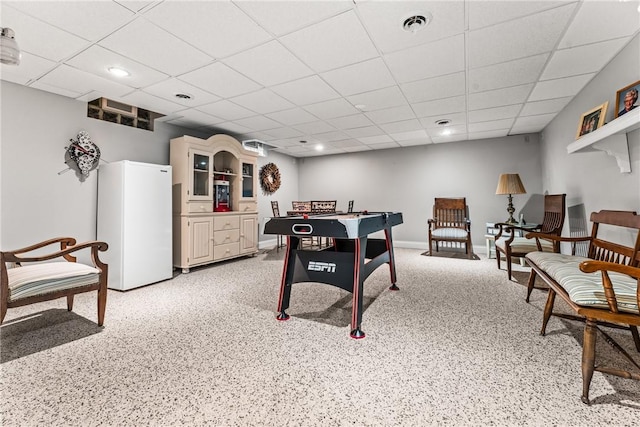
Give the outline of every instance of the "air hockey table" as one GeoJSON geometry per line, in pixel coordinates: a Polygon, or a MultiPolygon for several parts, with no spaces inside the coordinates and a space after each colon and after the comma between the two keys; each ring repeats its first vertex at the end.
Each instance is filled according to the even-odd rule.
{"type": "Polygon", "coordinates": [[[264,234],[283,235],[287,237],[287,243],[280,289],[277,320],[288,320],[290,316],[285,312],[289,307],[292,284],[303,282],[318,282],[338,287],[352,293],[352,312],[350,337],[357,339],[364,338],[365,334],[361,328],[363,305],[363,284],[367,277],[380,266],[385,263],[389,264],[391,285],[389,290],[397,290],[395,266],[392,237],[392,227],[403,223],[402,212],[364,212],[354,213],[307,215],[269,218],[264,227],[264,234]],[[303,250],[300,240],[305,237],[318,237],[329,238],[332,243],[323,250],[303,250]],[[385,238],[369,238],[369,235],[383,230],[385,238]]]}

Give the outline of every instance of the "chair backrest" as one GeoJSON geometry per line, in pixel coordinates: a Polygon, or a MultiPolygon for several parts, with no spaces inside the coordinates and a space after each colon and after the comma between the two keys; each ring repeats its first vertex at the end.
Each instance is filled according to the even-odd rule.
{"type": "Polygon", "coordinates": [[[311,202],[309,201],[292,201],[292,207],[294,211],[304,211],[308,212],[312,210],[311,207],[311,202]]]}
{"type": "Polygon", "coordinates": [[[566,206],[566,194],[558,194],[554,195],[544,195],[544,210],[543,223],[542,221],[540,232],[545,233],[552,234],[560,236],[561,234],[565,218],[566,206]]]}
{"type": "Polygon", "coordinates": [[[280,215],[278,203],[277,201],[271,201],[271,205],[272,209],[273,217],[280,217],[280,215]]]}
{"type": "Polygon", "coordinates": [[[335,212],[337,203],[336,199],[331,201],[326,200],[324,201],[311,201],[311,211],[316,212],[335,212]]]}
{"type": "Polygon", "coordinates": [[[466,229],[466,223],[468,216],[466,201],[466,198],[435,198],[435,201],[433,209],[433,218],[435,221],[435,228],[459,228],[466,229]]]}
{"type": "Polygon", "coordinates": [[[351,213],[353,212],[354,200],[350,200],[348,203],[348,211],[346,212],[351,213]]]}

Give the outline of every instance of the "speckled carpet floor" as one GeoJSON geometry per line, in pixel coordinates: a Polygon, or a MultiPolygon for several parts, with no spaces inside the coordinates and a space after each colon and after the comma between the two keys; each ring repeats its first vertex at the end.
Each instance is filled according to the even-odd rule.
{"type": "MultiPolygon", "coordinates": [[[[64,299],[10,310],[0,330],[1,356],[0,406],[3,426],[435,426],[640,426],[640,382],[596,373],[591,384],[591,407],[580,402],[582,324],[552,317],[546,337],[538,336],[546,292],[535,290],[530,304],[525,303],[527,272],[517,270],[511,282],[493,261],[421,256],[421,250],[395,249],[399,292],[388,291],[389,275],[385,265],[377,269],[365,283],[365,309],[361,328],[368,334],[362,341],[348,338],[352,295],[335,287],[313,283],[293,285],[289,322],[275,320],[282,265],[282,251],[196,269],[164,282],[126,292],[109,291],[104,329],[96,326],[96,293],[77,296],[73,312],[67,312],[64,299]]],[[[619,356],[598,336],[598,357],[610,360],[619,356]]],[[[611,331],[638,360],[629,332],[611,331]]]]}

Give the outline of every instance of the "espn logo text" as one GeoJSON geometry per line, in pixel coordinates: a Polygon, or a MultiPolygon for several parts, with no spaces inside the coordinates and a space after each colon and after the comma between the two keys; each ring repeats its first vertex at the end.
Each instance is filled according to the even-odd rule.
{"type": "Polygon", "coordinates": [[[308,271],[314,271],[331,273],[335,273],[336,268],[336,264],[335,263],[331,263],[314,261],[309,261],[308,268],[307,266],[308,271]]]}

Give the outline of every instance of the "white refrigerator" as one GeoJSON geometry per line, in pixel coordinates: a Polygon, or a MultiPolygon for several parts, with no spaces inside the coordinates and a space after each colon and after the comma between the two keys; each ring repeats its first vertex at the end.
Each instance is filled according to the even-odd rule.
{"type": "Polygon", "coordinates": [[[172,171],[171,166],[142,163],[124,160],[101,165],[98,172],[97,240],[108,242],[109,248],[101,257],[109,266],[108,287],[123,291],[171,278],[173,270],[172,253],[172,171]]]}

